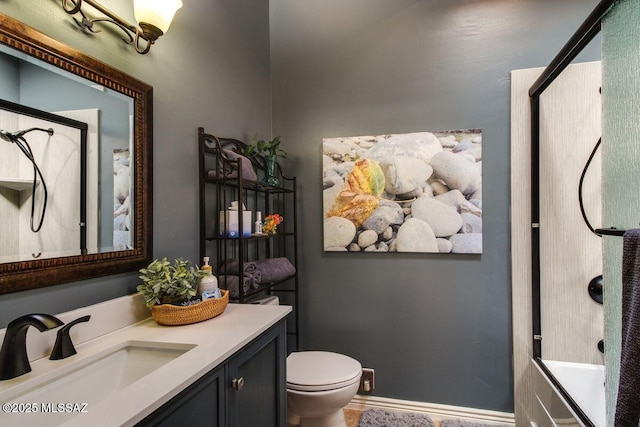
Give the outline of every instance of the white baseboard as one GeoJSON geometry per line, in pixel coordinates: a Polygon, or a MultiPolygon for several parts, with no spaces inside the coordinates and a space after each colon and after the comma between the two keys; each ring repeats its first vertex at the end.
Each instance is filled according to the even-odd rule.
{"type": "Polygon", "coordinates": [[[387,398],[375,396],[366,396],[356,395],[346,407],[346,409],[352,409],[361,411],[374,408],[395,411],[411,412],[425,414],[439,420],[448,419],[459,419],[481,423],[498,424],[508,426],[515,426],[515,418],[513,413],[509,413],[487,410],[446,405],[418,402],[387,398]]]}

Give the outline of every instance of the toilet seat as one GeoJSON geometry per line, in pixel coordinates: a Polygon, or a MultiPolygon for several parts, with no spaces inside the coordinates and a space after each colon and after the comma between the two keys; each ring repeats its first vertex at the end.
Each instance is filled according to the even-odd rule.
{"type": "Polygon", "coordinates": [[[361,363],[347,356],[338,353],[319,351],[292,352],[287,358],[287,388],[291,390],[313,392],[333,390],[349,386],[359,381],[362,370],[361,363]]]}

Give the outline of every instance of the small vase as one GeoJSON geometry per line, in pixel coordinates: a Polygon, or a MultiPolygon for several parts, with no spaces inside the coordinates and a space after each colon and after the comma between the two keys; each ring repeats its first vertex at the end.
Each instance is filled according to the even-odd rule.
{"type": "Polygon", "coordinates": [[[269,185],[274,186],[279,186],[280,183],[277,177],[277,170],[276,172],[277,162],[276,164],[277,156],[275,155],[269,155],[265,157],[266,164],[265,175],[262,182],[269,185]]]}

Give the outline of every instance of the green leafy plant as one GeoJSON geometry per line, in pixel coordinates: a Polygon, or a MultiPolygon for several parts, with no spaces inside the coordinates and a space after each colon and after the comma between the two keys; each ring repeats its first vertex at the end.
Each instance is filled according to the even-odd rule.
{"type": "Polygon", "coordinates": [[[256,133],[252,138],[252,143],[247,146],[244,151],[245,155],[250,157],[256,154],[263,156],[271,155],[272,156],[279,156],[283,158],[287,158],[287,153],[283,149],[279,148],[281,141],[279,136],[267,141],[259,139],[258,138],[256,133]]]}
{"type": "Polygon", "coordinates": [[[145,268],[139,270],[141,279],[143,283],[136,288],[143,295],[146,305],[150,307],[156,304],[170,303],[179,300],[193,298],[197,293],[198,284],[205,273],[194,266],[190,266],[190,262],[182,259],[183,258],[176,259],[172,266],[165,256],[161,261],[155,260],[145,268]]]}

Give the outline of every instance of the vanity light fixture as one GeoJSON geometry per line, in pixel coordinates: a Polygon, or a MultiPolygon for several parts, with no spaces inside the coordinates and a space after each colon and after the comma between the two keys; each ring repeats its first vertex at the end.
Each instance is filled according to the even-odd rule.
{"type": "Polygon", "coordinates": [[[134,14],[139,26],[133,25],[115,14],[94,0],[62,0],[62,8],[70,15],[80,14],[82,21],[73,17],[74,21],[82,28],[94,33],[102,31],[93,28],[95,22],[108,22],[114,24],[122,30],[127,36],[122,38],[125,43],[134,45],[137,52],[141,54],[146,54],[157,39],[167,31],[175,13],[182,5],[182,0],[134,0],[134,14]],[[106,16],[100,17],[88,17],[82,9],[84,3],[89,5],[106,16]]]}

